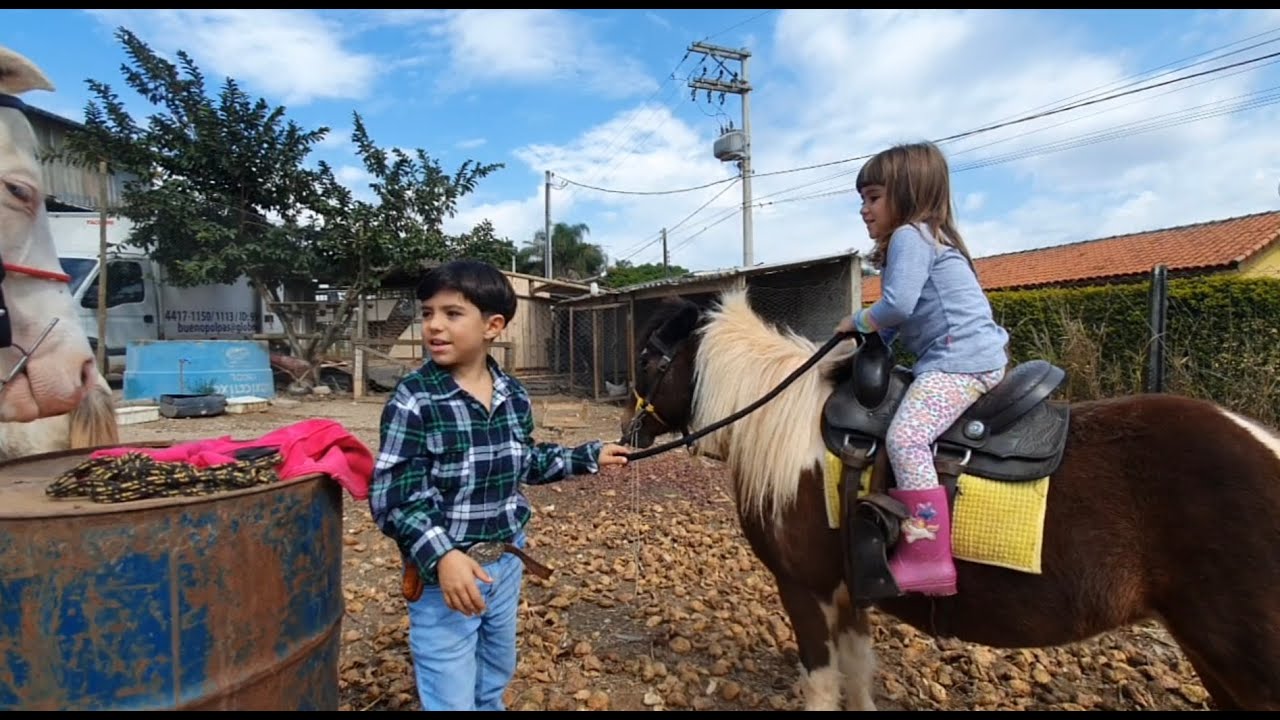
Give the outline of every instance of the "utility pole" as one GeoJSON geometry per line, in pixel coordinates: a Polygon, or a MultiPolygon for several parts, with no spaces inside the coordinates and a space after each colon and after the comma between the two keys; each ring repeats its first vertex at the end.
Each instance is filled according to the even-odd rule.
{"type": "Polygon", "coordinates": [[[553,275],[553,251],[551,227],[551,180],[552,174],[549,170],[545,172],[545,215],[544,220],[545,248],[544,252],[545,256],[545,275],[548,280],[552,279],[553,275]]]}
{"type": "MultiPolygon", "coordinates": [[[[687,48],[690,53],[697,53],[713,58],[721,69],[716,79],[710,79],[704,71],[702,76],[690,79],[688,84],[694,91],[695,100],[697,90],[705,90],[709,101],[713,92],[724,94],[741,95],[742,131],[742,148],[735,148],[731,143],[726,145],[726,150],[721,152],[721,141],[717,141],[716,156],[723,161],[738,160],[742,180],[743,200],[742,210],[743,222],[743,266],[748,267],[753,266],[753,230],[752,215],[751,159],[752,155],[749,94],[751,87],[748,79],[750,52],[744,49],[738,50],[696,41],[687,48]],[[740,71],[736,73],[726,68],[721,58],[740,62],[740,71]],[[730,79],[725,79],[727,73],[730,79]]],[[[728,139],[731,133],[726,133],[722,140],[728,139]]]]}
{"type": "Polygon", "coordinates": [[[667,240],[667,231],[664,226],[661,231],[664,277],[667,277],[669,273],[669,256],[667,240]]]}

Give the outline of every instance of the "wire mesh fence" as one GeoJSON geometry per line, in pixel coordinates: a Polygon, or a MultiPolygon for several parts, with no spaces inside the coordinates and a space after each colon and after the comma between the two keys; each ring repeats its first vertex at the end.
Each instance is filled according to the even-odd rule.
{"type": "Polygon", "coordinates": [[[855,308],[853,294],[857,289],[851,263],[839,263],[814,266],[803,270],[778,272],[749,278],[747,282],[748,300],[754,311],[767,321],[783,326],[814,342],[821,343],[830,338],[837,324],[855,308]]]}
{"type": "Polygon", "coordinates": [[[544,391],[604,400],[623,397],[629,390],[630,327],[631,319],[629,303],[621,302],[587,307],[556,307],[552,309],[553,328],[550,377],[543,379],[544,391]]]}
{"type": "Polygon", "coordinates": [[[854,309],[854,294],[861,291],[852,274],[856,265],[844,257],[830,262],[748,276],[727,275],[715,282],[702,279],[688,285],[676,284],[635,294],[624,294],[594,302],[554,307],[552,378],[546,382],[550,391],[611,401],[629,395],[634,361],[639,350],[635,344],[664,298],[677,296],[705,307],[716,300],[720,293],[745,283],[750,304],[764,319],[820,343],[829,338],[837,322],[854,309]]]}

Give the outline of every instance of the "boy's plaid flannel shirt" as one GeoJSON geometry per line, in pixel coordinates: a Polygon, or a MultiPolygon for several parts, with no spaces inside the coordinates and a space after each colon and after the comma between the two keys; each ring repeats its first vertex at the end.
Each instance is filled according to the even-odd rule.
{"type": "Polygon", "coordinates": [[[551,443],[535,443],[532,437],[534,426],[530,397],[519,382],[505,373],[491,357],[487,362],[495,379],[491,413],[460,387],[448,373],[430,360],[402,379],[381,413],[380,446],[369,496],[370,510],[382,532],[396,540],[403,554],[418,565],[424,582],[437,583],[436,563],[453,548],[463,549],[480,541],[510,541],[531,517],[531,508],[518,485],[550,483],[570,476],[597,473],[601,441],[596,440],[571,448],[551,443]]]}

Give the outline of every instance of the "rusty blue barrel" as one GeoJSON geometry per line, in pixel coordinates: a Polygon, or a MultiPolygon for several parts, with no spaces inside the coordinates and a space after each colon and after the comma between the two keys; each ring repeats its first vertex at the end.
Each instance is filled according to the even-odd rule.
{"type": "Polygon", "coordinates": [[[57,476],[88,458],[88,450],[41,455],[0,463],[0,710],[337,710],[342,594],[342,493],[329,476],[319,475],[201,497],[150,499],[111,504],[46,498],[44,490],[57,476]]]}

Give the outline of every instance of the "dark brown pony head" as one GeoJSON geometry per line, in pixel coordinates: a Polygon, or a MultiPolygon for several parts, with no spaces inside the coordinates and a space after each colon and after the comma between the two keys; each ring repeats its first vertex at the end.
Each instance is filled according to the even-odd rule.
{"type": "Polygon", "coordinates": [[[694,385],[694,361],[697,349],[697,329],[701,319],[699,305],[679,297],[671,297],[663,300],[635,341],[640,349],[636,362],[635,375],[636,379],[631,404],[622,419],[623,440],[634,447],[643,448],[651,446],[656,437],[666,433],[687,431],[690,422],[694,385]]]}

